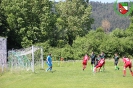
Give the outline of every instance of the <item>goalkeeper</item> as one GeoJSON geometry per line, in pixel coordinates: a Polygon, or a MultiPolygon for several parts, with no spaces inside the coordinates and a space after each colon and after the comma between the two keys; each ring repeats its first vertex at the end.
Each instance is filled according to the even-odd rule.
{"type": "Polygon", "coordinates": [[[52,68],[52,58],[50,53],[47,57],[46,62],[48,66],[48,69],[47,67],[46,72],[50,70],[51,72],[52,68]]]}

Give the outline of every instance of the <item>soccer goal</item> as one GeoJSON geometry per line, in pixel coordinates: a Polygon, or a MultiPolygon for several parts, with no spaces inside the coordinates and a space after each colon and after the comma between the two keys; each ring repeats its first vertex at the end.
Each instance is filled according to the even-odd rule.
{"type": "Polygon", "coordinates": [[[7,39],[3,37],[0,37],[0,74],[2,72],[3,73],[7,68],[7,39]]]}
{"type": "Polygon", "coordinates": [[[21,49],[13,49],[8,51],[8,64],[11,69],[11,71],[16,70],[14,69],[19,70],[17,69],[22,70],[20,69],[24,70],[24,69],[28,71],[31,70],[32,72],[36,72],[35,71],[36,66],[40,68],[44,69],[43,53],[43,48],[41,47],[34,46],[30,47],[21,49]]]}

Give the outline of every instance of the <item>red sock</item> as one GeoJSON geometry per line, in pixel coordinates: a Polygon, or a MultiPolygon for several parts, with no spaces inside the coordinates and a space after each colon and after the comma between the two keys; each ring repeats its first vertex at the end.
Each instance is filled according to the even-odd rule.
{"type": "Polygon", "coordinates": [[[131,70],[131,74],[133,77],[133,72],[131,70]]]}
{"type": "Polygon", "coordinates": [[[97,70],[97,68],[94,68],[94,72],[98,71],[97,70]]]}
{"type": "Polygon", "coordinates": [[[87,66],[83,66],[83,69],[87,68],[85,67],[87,66]]]}
{"type": "Polygon", "coordinates": [[[123,73],[125,77],[126,75],[126,70],[123,70],[123,73]]]}

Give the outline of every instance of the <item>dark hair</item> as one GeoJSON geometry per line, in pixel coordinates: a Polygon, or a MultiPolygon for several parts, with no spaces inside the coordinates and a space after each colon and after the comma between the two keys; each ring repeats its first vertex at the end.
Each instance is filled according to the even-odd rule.
{"type": "Polygon", "coordinates": [[[127,56],[122,56],[125,58],[127,58],[127,56]]]}

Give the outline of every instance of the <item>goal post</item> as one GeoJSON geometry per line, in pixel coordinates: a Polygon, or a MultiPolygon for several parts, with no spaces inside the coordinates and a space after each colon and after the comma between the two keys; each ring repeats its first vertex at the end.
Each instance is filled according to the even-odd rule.
{"type": "Polygon", "coordinates": [[[27,71],[32,70],[30,71],[35,72],[35,66],[39,65],[40,68],[44,69],[43,53],[43,48],[41,47],[35,46],[31,46],[31,47],[20,49],[9,50],[8,53],[8,60],[9,68],[10,66],[12,71],[18,68],[19,70],[22,69],[26,69],[27,71]]]}
{"type": "Polygon", "coordinates": [[[34,46],[32,46],[32,72],[34,72],[34,46]]]}
{"type": "Polygon", "coordinates": [[[0,38],[0,74],[2,72],[3,73],[7,68],[7,38],[1,37],[0,38]]]}
{"type": "Polygon", "coordinates": [[[43,48],[41,46],[41,57],[42,65],[42,69],[44,69],[44,65],[43,54],[43,48]]]}

